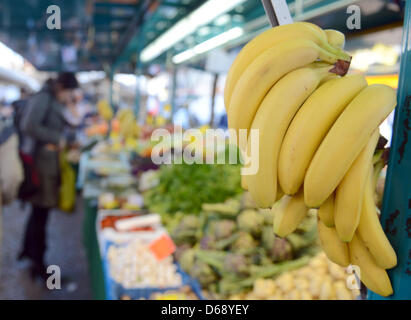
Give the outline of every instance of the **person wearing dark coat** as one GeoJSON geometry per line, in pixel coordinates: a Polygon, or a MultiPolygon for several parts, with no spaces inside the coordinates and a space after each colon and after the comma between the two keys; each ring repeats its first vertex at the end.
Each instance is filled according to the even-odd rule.
{"type": "Polygon", "coordinates": [[[64,109],[75,101],[74,90],[78,88],[78,83],[73,73],[60,73],[57,79],[49,80],[40,92],[28,99],[27,106],[28,113],[22,130],[36,141],[34,156],[34,163],[40,182],[39,189],[28,199],[32,206],[32,210],[26,226],[22,250],[19,256],[19,261],[27,257],[30,261],[30,271],[33,278],[40,278],[44,280],[48,277],[44,260],[46,249],[46,227],[50,209],[58,207],[58,203],[60,172],[59,163],[59,150],[68,142],[65,133],[65,122],[63,114],[64,109]]]}

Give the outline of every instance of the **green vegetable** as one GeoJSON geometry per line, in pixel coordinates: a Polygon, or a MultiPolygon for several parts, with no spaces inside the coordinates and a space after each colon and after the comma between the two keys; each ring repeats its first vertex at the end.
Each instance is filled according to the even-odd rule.
{"type": "Polygon", "coordinates": [[[155,187],[145,193],[145,203],[151,212],[166,213],[174,213],[179,211],[198,214],[201,210],[203,203],[220,203],[233,196],[242,192],[240,181],[240,164],[231,165],[229,164],[215,164],[211,165],[203,164],[184,164],[162,165],[159,170],[159,184],[155,187]]]}
{"type": "Polygon", "coordinates": [[[222,220],[218,220],[212,221],[210,222],[209,231],[210,234],[213,235],[216,240],[219,240],[230,237],[233,233],[236,227],[236,225],[234,221],[226,219],[222,220]]]}
{"type": "Polygon", "coordinates": [[[182,269],[186,272],[190,272],[191,268],[192,269],[195,259],[196,250],[192,249],[187,249],[189,250],[185,250],[181,255],[178,261],[179,262],[182,269]]]}
{"type": "Polygon", "coordinates": [[[190,275],[198,280],[201,285],[205,287],[217,281],[217,275],[209,265],[199,260],[196,260],[193,265],[189,272],[190,275]]]}
{"type": "Polygon", "coordinates": [[[255,236],[256,236],[260,235],[264,222],[264,217],[258,212],[254,210],[248,209],[249,210],[245,210],[238,215],[237,220],[238,228],[243,231],[247,232],[255,236]]]}
{"type": "Polygon", "coordinates": [[[255,249],[257,244],[253,237],[248,233],[243,231],[241,231],[237,233],[238,237],[237,238],[233,243],[231,247],[233,251],[242,253],[249,252],[254,249],[255,249]]]}

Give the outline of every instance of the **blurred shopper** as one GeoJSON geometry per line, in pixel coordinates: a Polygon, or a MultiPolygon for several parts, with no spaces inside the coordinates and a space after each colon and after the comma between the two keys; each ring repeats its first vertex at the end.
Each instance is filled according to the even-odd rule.
{"type": "Polygon", "coordinates": [[[64,116],[66,108],[71,108],[77,101],[75,92],[79,86],[74,74],[66,72],[61,74],[54,80],[47,82],[40,92],[28,99],[26,113],[21,123],[23,133],[35,140],[33,156],[34,167],[38,178],[38,187],[28,199],[32,206],[32,210],[27,224],[22,249],[18,259],[28,258],[31,262],[30,268],[32,278],[48,279],[44,259],[46,248],[46,227],[50,209],[57,207],[58,203],[60,170],[59,165],[59,151],[67,145],[72,143],[74,139],[71,130],[67,131],[67,123],[64,116]]]}
{"type": "Polygon", "coordinates": [[[4,116],[0,111],[0,246],[1,248],[2,232],[2,206],[11,202],[16,199],[17,195],[18,189],[23,179],[23,173],[21,163],[18,154],[18,138],[15,132],[11,116],[4,116]]]}

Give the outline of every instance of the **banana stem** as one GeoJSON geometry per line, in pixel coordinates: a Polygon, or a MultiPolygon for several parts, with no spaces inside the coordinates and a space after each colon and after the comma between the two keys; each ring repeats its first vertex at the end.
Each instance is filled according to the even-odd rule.
{"type": "Polygon", "coordinates": [[[329,71],[332,73],[334,73],[338,75],[343,76],[347,73],[350,65],[350,62],[349,62],[342,60],[336,60],[338,61],[334,64],[334,68],[329,71]]]}

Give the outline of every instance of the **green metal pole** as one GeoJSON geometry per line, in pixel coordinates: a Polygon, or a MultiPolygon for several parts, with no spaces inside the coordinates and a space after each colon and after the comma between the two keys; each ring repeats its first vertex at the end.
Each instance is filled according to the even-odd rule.
{"type": "Polygon", "coordinates": [[[109,100],[111,108],[114,109],[113,106],[113,92],[114,76],[114,72],[113,68],[110,68],[109,77],[110,84],[109,95],[109,100]]]}
{"type": "Polygon", "coordinates": [[[135,116],[138,121],[143,121],[143,119],[138,119],[139,114],[140,110],[141,100],[141,95],[140,76],[143,74],[142,69],[143,71],[143,66],[141,60],[141,55],[143,39],[141,29],[138,36],[138,42],[136,54],[137,58],[136,68],[135,72],[137,79],[135,98],[135,106],[134,110],[135,116]]]}
{"type": "Polygon", "coordinates": [[[176,111],[176,99],[177,81],[177,67],[173,65],[171,81],[172,79],[171,88],[171,97],[170,101],[171,109],[171,113],[170,117],[171,123],[173,122],[173,118],[176,111]]]}

